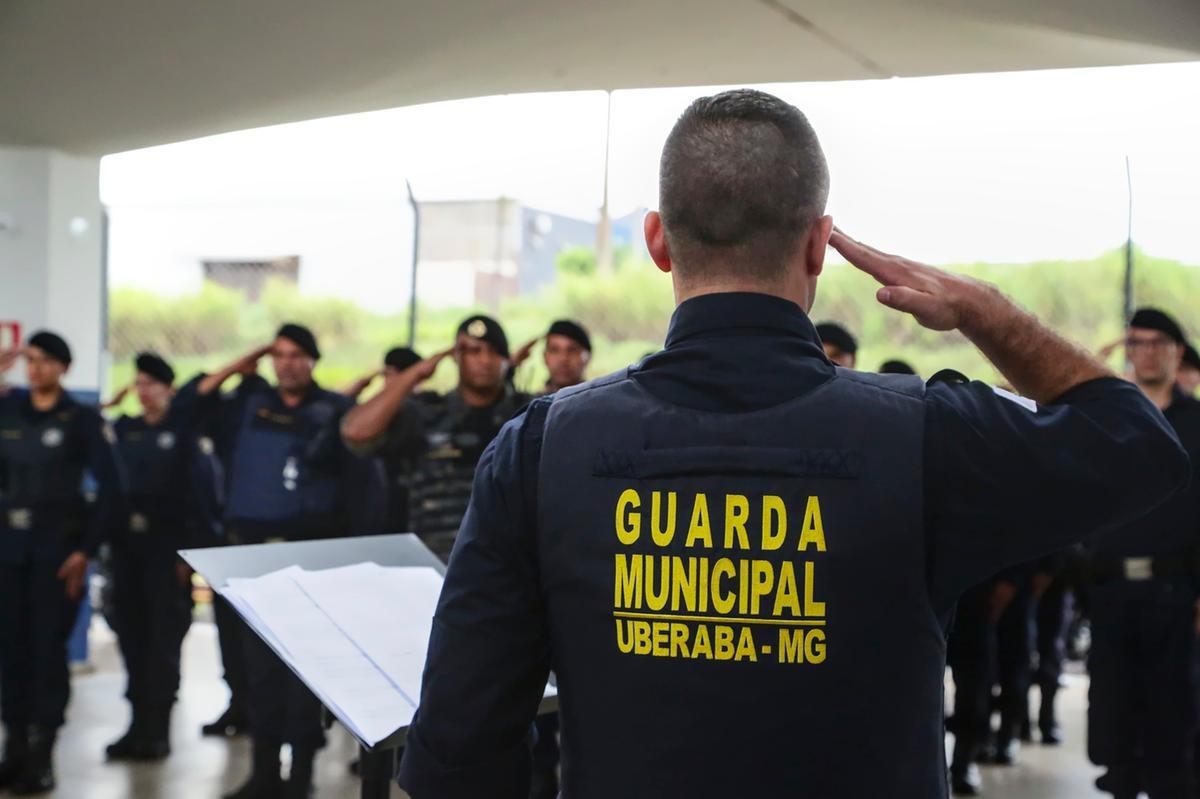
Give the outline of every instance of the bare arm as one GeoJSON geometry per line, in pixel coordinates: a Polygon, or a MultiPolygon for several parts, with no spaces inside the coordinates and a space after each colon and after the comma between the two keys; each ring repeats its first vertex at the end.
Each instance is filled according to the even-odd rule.
{"type": "Polygon", "coordinates": [[[343,418],[341,426],[342,439],[349,445],[360,445],[371,441],[384,434],[390,423],[420,383],[432,376],[440,362],[454,350],[448,349],[418,363],[408,369],[387,379],[382,390],[368,401],[351,409],[343,418]]]}
{"type": "Polygon", "coordinates": [[[258,361],[271,350],[271,344],[258,348],[232,362],[221,369],[201,379],[197,386],[197,394],[201,396],[207,396],[218,390],[231,377],[236,374],[246,375],[255,372],[257,368],[258,361]]]}
{"type": "Polygon", "coordinates": [[[950,273],[894,255],[882,253],[835,230],[829,243],[852,264],[873,277],[883,286],[876,296],[881,304],[912,315],[921,325],[934,330],[946,331],[956,329],[963,333],[1020,393],[1040,403],[1050,403],[1075,386],[1094,379],[1115,375],[1094,356],[1059,336],[991,285],[966,277],[950,273]]]}
{"type": "Polygon", "coordinates": [[[365,389],[378,377],[382,374],[382,370],[375,370],[363,376],[356,380],[343,390],[342,394],[355,402],[365,389]]]}

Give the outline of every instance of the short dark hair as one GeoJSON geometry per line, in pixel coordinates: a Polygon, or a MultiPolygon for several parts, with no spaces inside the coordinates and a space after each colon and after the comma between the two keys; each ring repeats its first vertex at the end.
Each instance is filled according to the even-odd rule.
{"type": "Polygon", "coordinates": [[[743,276],[770,280],[782,277],[786,260],[814,220],[823,215],[829,187],[828,167],[815,132],[799,109],[772,95],[757,90],[739,89],[695,100],[683,113],[666,140],[660,164],[660,207],[668,246],[687,277],[737,270],[743,276]]]}

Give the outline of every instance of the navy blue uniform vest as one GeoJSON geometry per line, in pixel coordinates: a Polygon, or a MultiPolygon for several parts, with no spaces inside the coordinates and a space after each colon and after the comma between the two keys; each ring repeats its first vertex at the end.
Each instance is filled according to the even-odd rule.
{"type": "Polygon", "coordinates": [[[319,396],[295,409],[282,410],[272,407],[272,393],[263,391],[249,398],[241,417],[231,463],[226,517],[232,521],[242,521],[286,524],[294,521],[302,527],[309,521],[332,518],[340,509],[340,478],[336,455],[336,432],[333,428],[343,400],[340,396],[319,389],[319,396]]]}
{"type": "Polygon", "coordinates": [[[123,417],[114,423],[118,450],[126,470],[126,504],[129,515],[117,533],[122,538],[127,534],[137,540],[147,533],[178,547],[212,542],[215,535],[214,522],[218,515],[222,480],[211,439],[196,435],[187,419],[172,409],[158,425],[149,425],[144,417],[123,417]]]}
{"type": "Polygon", "coordinates": [[[942,709],[945,640],[927,589],[922,488],[923,385],[918,378],[838,371],[836,377],[793,401],[759,411],[736,414],[702,412],[668,404],[621,374],[560,393],[550,407],[545,427],[538,482],[538,553],[561,696],[564,794],[571,797],[725,797],[746,795],[822,799],[875,796],[942,797],[946,791],[942,709]]]}
{"type": "Polygon", "coordinates": [[[24,414],[17,410],[0,416],[0,467],[7,506],[15,508],[61,506],[82,502],[83,477],[87,463],[86,443],[76,434],[75,415],[82,410],[71,401],[54,414],[24,414]]]}

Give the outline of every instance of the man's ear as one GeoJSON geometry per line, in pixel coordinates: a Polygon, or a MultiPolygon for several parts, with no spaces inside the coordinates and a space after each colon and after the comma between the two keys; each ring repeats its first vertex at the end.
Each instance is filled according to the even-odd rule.
{"type": "Polygon", "coordinates": [[[657,267],[665,273],[670,273],[672,269],[671,258],[666,241],[661,216],[658,211],[650,211],[644,219],[644,232],[647,247],[651,257],[657,267]]]}
{"type": "Polygon", "coordinates": [[[829,240],[833,230],[833,218],[829,215],[824,215],[813,222],[810,227],[805,255],[806,269],[809,275],[813,277],[819,276],[823,270],[824,262],[829,240]]]}

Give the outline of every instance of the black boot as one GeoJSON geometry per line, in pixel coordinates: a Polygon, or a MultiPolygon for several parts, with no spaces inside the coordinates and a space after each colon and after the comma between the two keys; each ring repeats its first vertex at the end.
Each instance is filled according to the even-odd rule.
{"type": "Polygon", "coordinates": [[[24,769],[25,761],[28,755],[28,730],[23,726],[6,728],[4,754],[0,761],[0,790],[6,789],[16,783],[24,769]]]}
{"type": "Polygon", "coordinates": [[[143,728],[137,759],[147,761],[162,760],[169,756],[170,752],[169,730],[172,707],[169,703],[161,707],[156,706],[148,708],[146,712],[146,721],[143,728]]]}
{"type": "Polygon", "coordinates": [[[316,749],[292,745],[291,766],[288,779],[283,793],[284,799],[307,799],[314,794],[313,781],[314,762],[316,754],[316,749]]]}
{"type": "Polygon", "coordinates": [[[231,703],[218,719],[213,722],[202,727],[202,736],[232,737],[244,734],[247,730],[248,726],[245,714],[241,707],[231,703]]]}
{"type": "Polygon", "coordinates": [[[1042,697],[1039,714],[1039,728],[1041,732],[1041,741],[1043,745],[1057,746],[1063,742],[1063,736],[1061,728],[1057,721],[1055,709],[1055,701],[1058,688],[1057,684],[1042,686],[1042,697]]]}
{"type": "Polygon", "coordinates": [[[257,739],[253,741],[253,753],[252,772],[247,782],[234,792],[226,795],[223,799],[280,799],[284,796],[282,779],[280,772],[280,742],[257,739]]]}
{"type": "Polygon", "coordinates": [[[10,791],[15,796],[27,796],[43,794],[54,790],[55,784],[52,756],[57,731],[35,726],[30,728],[28,741],[29,751],[21,774],[16,783],[11,786],[10,791]]]}
{"type": "Polygon", "coordinates": [[[143,739],[144,713],[139,703],[133,703],[131,721],[127,732],[119,739],[106,747],[106,758],[110,761],[134,760],[140,750],[140,744],[143,739]]]}
{"type": "Polygon", "coordinates": [[[982,789],[982,782],[978,767],[974,763],[956,764],[952,766],[950,775],[951,791],[954,796],[979,796],[982,789]]]}

